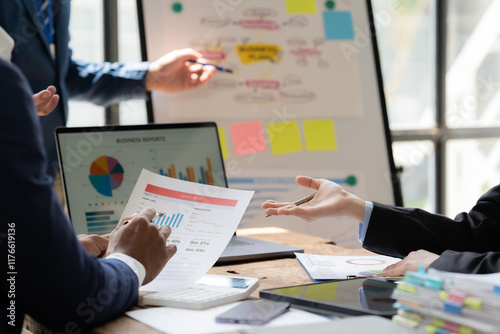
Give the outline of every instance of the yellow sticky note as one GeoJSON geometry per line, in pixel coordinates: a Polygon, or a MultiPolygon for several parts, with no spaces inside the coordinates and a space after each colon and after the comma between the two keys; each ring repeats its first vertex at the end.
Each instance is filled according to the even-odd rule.
{"type": "Polygon", "coordinates": [[[316,0],[285,0],[286,4],[286,10],[288,14],[316,14],[317,11],[316,6],[316,0]]]}
{"type": "Polygon", "coordinates": [[[335,133],[334,122],[333,120],[303,120],[304,134],[306,150],[311,151],[329,151],[336,150],[337,146],[335,133]]]}
{"type": "Polygon", "coordinates": [[[255,43],[246,43],[234,46],[242,64],[247,65],[252,63],[264,61],[268,61],[277,62],[280,58],[281,53],[281,49],[279,45],[275,44],[255,43]]]}
{"type": "Polygon", "coordinates": [[[218,132],[221,150],[223,159],[226,159],[228,155],[227,143],[226,141],[225,132],[224,128],[220,127],[218,127],[218,132]]]}
{"type": "Polygon", "coordinates": [[[271,148],[274,155],[284,154],[298,152],[303,150],[302,143],[298,126],[297,121],[284,121],[286,122],[269,123],[267,127],[271,148]]]}

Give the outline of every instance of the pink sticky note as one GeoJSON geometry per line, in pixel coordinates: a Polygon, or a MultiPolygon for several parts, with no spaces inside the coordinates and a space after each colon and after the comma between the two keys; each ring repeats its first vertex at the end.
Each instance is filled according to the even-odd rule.
{"type": "Polygon", "coordinates": [[[236,123],[230,125],[231,136],[233,141],[233,146],[237,155],[254,154],[252,153],[267,151],[267,146],[263,134],[262,126],[260,121],[250,121],[252,122],[236,123]]]}

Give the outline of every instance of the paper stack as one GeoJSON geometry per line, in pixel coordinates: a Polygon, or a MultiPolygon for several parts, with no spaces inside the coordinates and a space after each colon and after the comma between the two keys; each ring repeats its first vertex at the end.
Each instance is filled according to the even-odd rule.
{"type": "Polygon", "coordinates": [[[423,270],[416,272],[407,272],[403,280],[399,281],[392,297],[398,301],[393,305],[399,310],[392,320],[397,323],[413,328],[423,329],[428,334],[447,334],[451,333],[466,334],[486,333],[491,334],[500,334],[500,274],[474,275],[458,274],[433,270],[427,271],[423,270]]]}

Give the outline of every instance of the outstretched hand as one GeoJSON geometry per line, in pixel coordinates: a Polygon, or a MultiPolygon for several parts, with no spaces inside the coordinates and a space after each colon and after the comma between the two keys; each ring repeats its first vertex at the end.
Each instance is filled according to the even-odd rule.
{"type": "Polygon", "coordinates": [[[56,89],[54,86],[50,86],[46,89],[41,91],[33,95],[33,99],[39,116],[45,116],[49,114],[54,110],[57,105],[59,101],[59,95],[56,94],[56,89]]]}
{"type": "Polygon", "coordinates": [[[170,52],[150,64],[148,72],[146,76],[146,89],[149,91],[160,91],[168,93],[178,92],[189,89],[198,87],[202,85],[215,74],[216,70],[213,66],[205,66],[200,64],[188,62],[189,60],[193,60],[201,62],[207,62],[201,58],[201,54],[192,49],[181,49],[170,52]]]}
{"type": "Polygon", "coordinates": [[[267,210],[264,213],[274,215],[291,215],[299,217],[307,221],[312,221],[320,218],[329,217],[333,217],[348,216],[362,221],[364,216],[365,202],[352,194],[346,191],[336,183],[323,179],[316,179],[305,176],[298,176],[295,181],[301,186],[317,190],[317,192],[313,199],[301,205],[296,205],[290,202],[278,202],[269,200],[262,204],[262,208],[267,210]]]}

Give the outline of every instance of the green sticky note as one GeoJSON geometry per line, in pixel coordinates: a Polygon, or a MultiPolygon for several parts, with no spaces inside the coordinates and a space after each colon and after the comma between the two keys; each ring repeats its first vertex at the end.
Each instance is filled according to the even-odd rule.
{"type": "Polygon", "coordinates": [[[316,4],[316,0],[285,0],[286,6],[286,10],[288,14],[315,14],[317,13],[316,4]]]}
{"type": "Polygon", "coordinates": [[[337,149],[336,136],[335,137],[334,120],[303,120],[304,134],[306,150],[311,151],[332,151],[337,149]]]}
{"type": "Polygon", "coordinates": [[[220,127],[218,127],[218,132],[221,150],[223,159],[226,159],[228,155],[227,143],[226,141],[225,132],[224,128],[220,127]]]}
{"type": "Polygon", "coordinates": [[[286,122],[269,123],[267,127],[272,153],[275,155],[291,153],[298,152],[303,150],[302,143],[298,126],[297,121],[284,121],[286,122]]]}

